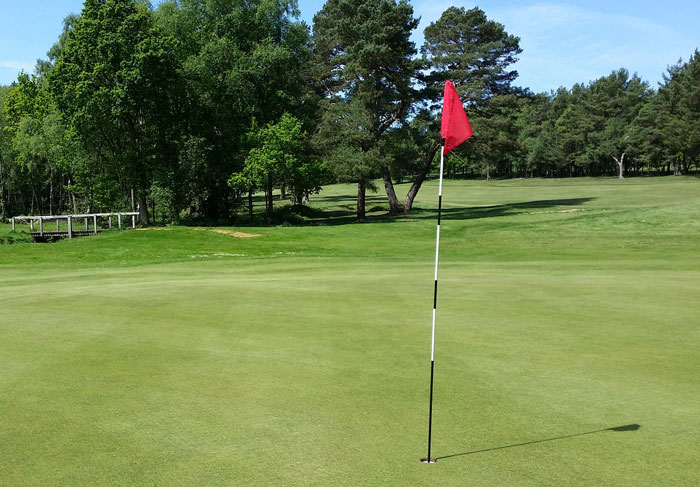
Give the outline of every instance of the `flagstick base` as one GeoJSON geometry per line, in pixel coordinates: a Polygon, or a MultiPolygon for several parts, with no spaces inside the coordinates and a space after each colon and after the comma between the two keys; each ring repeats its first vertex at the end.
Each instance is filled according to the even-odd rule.
{"type": "Polygon", "coordinates": [[[435,458],[427,459],[429,458],[423,458],[420,460],[422,463],[431,464],[436,463],[437,459],[435,458]]]}

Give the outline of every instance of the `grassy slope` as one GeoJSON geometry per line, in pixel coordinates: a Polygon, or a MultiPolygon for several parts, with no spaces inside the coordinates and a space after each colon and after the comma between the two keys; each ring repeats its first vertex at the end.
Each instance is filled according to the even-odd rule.
{"type": "MultiPolygon", "coordinates": [[[[416,213],[398,220],[346,225],[353,187],[337,185],[313,200],[315,206],[336,212],[326,226],[243,228],[262,237],[239,239],[197,228],[118,232],[46,245],[22,244],[0,246],[0,437],[0,478],[11,484],[118,484],[133,483],[339,485],[359,484],[512,485],[698,485],[700,326],[700,179],[660,179],[473,182],[446,182],[446,218],[443,224],[437,342],[434,453],[445,457],[432,467],[418,463],[425,449],[436,184],[423,188],[416,213]],[[642,425],[638,431],[597,431],[629,424],[642,425]]],[[[368,206],[384,204],[380,194],[368,206]]]]}

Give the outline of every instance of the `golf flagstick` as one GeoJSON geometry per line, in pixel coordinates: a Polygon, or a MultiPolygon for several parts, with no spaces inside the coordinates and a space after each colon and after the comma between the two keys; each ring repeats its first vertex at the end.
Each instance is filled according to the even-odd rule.
{"type": "Polygon", "coordinates": [[[434,294],[432,318],[431,349],[430,372],[430,385],[429,416],[428,441],[427,457],[421,461],[428,463],[434,463],[436,460],[431,457],[432,423],[433,390],[434,382],[434,361],[435,339],[438,278],[439,247],[440,233],[443,175],[444,161],[444,139],[442,139],[441,144],[440,174],[439,181],[438,204],[438,211],[436,235],[435,269],[434,276],[434,294]]]}
{"type": "Polygon", "coordinates": [[[452,82],[446,81],[445,86],[443,104],[441,132],[441,151],[439,177],[438,206],[436,237],[434,286],[434,293],[432,319],[430,374],[429,417],[427,457],[420,460],[425,463],[435,463],[436,459],[431,457],[434,377],[434,361],[437,301],[439,251],[441,216],[444,161],[444,155],[469,138],[474,133],[452,82]]]}

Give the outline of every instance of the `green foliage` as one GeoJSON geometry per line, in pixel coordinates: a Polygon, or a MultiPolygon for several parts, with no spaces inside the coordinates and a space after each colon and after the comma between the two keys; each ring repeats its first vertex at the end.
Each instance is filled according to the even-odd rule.
{"type": "Polygon", "coordinates": [[[40,81],[34,76],[31,77],[24,73],[20,73],[16,84],[6,97],[3,108],[3,128],[4,136],[10,139],[16,136],[25,117],[32,117],[36,119],[40,119],[47,113],[48,105],[48,95],[40,81]]]}
{"type": "Polygon", "coordinates": [[[156,14],[157,23],[163,31],[178,39],[177,51],[187,95],[184,117],[184,136],[179,147],[181,168],[178,187],[187,189],[178,198],[181,207],[210,219],[228,216],[236,196],[227,182],[233,174],[242,170],[251,147],[248,136],[253,119],[263,124],[277,122],[285,112],[300,116],[304,122],[313,103],[308,103],[308,85],[305,81],[310,55],[308,28],[296,20],[298,13],[295,1],[220,2],[197,0],[178,1],[159,4],[156,14]]]}
{"type": "Polygon", "coordinates": [[[675,175],[688,171],[692,164],[698,165],[700,153],[700,127],[698,123],[700,119],[700,89],[698,85],[700,81],[700,53],[697,49],[686,64],[679,61],[676,65],[669,67],[668,72],[664,79],[664,83],[660,86],[658,96],[660,100],[657,122],[662,126],[661,131],[665,147],[669,155],[667,159],[672,161],[675,175]]]}
{"type": "MultiPolygon", "coordinates": [[[[166,171],[171,163],[179,122],[176,112],[179,81],[177,61],[174,55],[175,40],[160,33],[153,21],[152,14],[145,6],[122,0],[87,0],[80,17],[76,20],[61,50],[59,58],[48,76],[50,87],[60,109],[66,114],[71,128],[90,155],[93,168],[88,172],[90,180],[78,183],[91,188],[98,183],[99,173],[121,189],[121,205],[126,204],[130,189],[135,189],[142,206],[142,219],[148,220],[144,207],[147,193],[157,172],[166,171]]],[[[120,204],[118,200],[109,202],[113,205],[120,204]]]]}
{"type": "Polygon", "coordinates": [[[310,193],[318,193],[325,175],[325,167],[319,160],[309,157],[307,136],[300,121],[286,112],[278,122],[258,129],[255,123],[249,136],[250,142],[254,146],[250,151],[243,170],[233,175],[229,180],[231,187],[246,192],[254,192],[258,190],[265,190],[267,203],[266,207],[269,214],[273,212],[272,185],[283,185],[291,191],[293,205],[300,205],[310,193]]]}
{"type": "Polygon", "coordinates": [[[419,22],[413,16],[413,8],[404,0],[328,0],[314,18],[315,58],[319,68],[317,83],[325,98],[325,114],[321,120],[321,133],[329,134],[342,124],[341,132],[347,135],[347,142],[339,146],[334,144],[325,155],[341,179],[358,181],[358,217],[363,219],[364,189],[367,181],[377,173],[383,176],[392,214],[398,211],[398,204],[392,196],[393,191],[388,160],[384,158],[384,134],[406,121],[409,108],[415,96],[414,80],[421,66],[413,59],[416,51],[409,37],[419,22]]]}
{"type": "Polygon", "coordinates": [[[353,101],[349,102],[328,102],[324,110],[320,129],[316,136],[315,143],[319,149],[325,156],[337,178],[343,182],[357,182],[368,183],[379,171],[379,149],[376,143],[376,137],[372,131],[364,128],[372,125],[373,120],[361,103],[353,101]]]}
{"type": "Polygon", "coordinates": [[[441,99],[441,90],[445,80],[454,81],[462,100],[471,106],[483,104],[496,95],[505,95],[511,93],[511,83],[517,78],[517,71],[509,70],[509,66],[517,61],[517,56],[522,52],[518,37],[508,34],[502,24],[488,19],[484,11],[478,8],[469,9],[450,7],[442,13],[441,17],[426,28],[424,33],[425,41],[421,51],[431,70],[429,75],[426,79],[429,99],[436,100],[441,99]]]}
{"type": "Polygon", "coordinates": [[[474,115],[471,120],[475,135],[464,144],[456,154],[470,159],[475,167],[489,179],[493,173],[503,177],[510,177],[522,158],[521,147],[518,143],[518,134],[517,117],[521,102],[514,94],[494,95],[478,109],[474,111],[474,115]]]}
{"type": "Polygon", "coordinates": [[[555,124],[556,117],[552,113],[554,107],[550,98],[542,93],[523,103],[518,115],[517,125],[518,133],[518,141],[523,152],[523,156],[518,162],[517,170],[526,175],[532,175],[536,170],[550,172],[557,168],[561,161],[560,157],[562,150],[561,143],[562,139],[557,132],[555,124]]]}
{"type": "Polygon", "coordinates": [[[509,69],[521,51],[518,38],[506,32],[503,25],[487,18],[485,12],[478,8],[467,9],[451,7],[444,11],[440,18],[426,27],[424,34],[425,41],[421,49],[423,63],[428,72],[422,77],[425,87],[418,102],[426,110],[421,119],[431,122],[417,125],[421,130],[427,129],[427,133],[414,136],[421,140],[422,153],[427,154],[418,178],[425,177],[432,168],[430,155],[435,153],[435,146],[440,136],[440,112],[444,82],[449,79],[454,82],[467,111],[475,132],[474,138],[457,148],[447,160],[447,175],[458,174],[510,176],[521,155],[520,147],[517,142],[518,132],[516,121],[523,93],[510,85],[517,78],[517,71],[509,69]]]}
{"type": "Polygon", "coordinates": [[[72,146],[62,115],[58,110],[52,100],[43,79],[21,73],[16,84],[8,91],[2,107],[3,116],[0,128],[2,132],[2,144],[0,144],[4,161],[0,170],[0,208],[13,213],[26,207],[35,212],[51,211],[62,202],[61,192],[69,167],[69,156],[72,146]]]}
{"type": "Polygon", "coordinates": [[[660,172],[670,159],[669,140],[663,133],[679,133],[673,126],[677,118],[667,115],[673,104],[668,100],[670,92],[663,88],[657,94],[639,77],[620,69],[587,85],[577,84],[571,90],[561,89],[549,96],[539,95],[525,101],[519,116],[519,142],[525,151],[526,165],[525,174],[562,176],[619,174],[621,164],[623,174],[641,174],[644,169],[660,172]]]}

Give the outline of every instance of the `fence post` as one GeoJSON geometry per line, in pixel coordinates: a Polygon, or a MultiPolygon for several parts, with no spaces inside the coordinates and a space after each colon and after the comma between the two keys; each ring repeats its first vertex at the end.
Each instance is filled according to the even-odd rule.
{"type": "Polygon", "coordinates": [[[43,217],[40,216],[39,219],[40,235],[43,236],[43,217]]]}
{"type": "Polygon", "coordinates": [[[68,232],[69,238],[73,238],[72,223],[72,216],[68,216],[67,218],[68,222],[68,232]]]}
{"type": "Polygon", "coordinates": [[[135,228],[135,215],[132,215],[132,228],[135,228]]]}
{"type": "Polygon", "coordinates": [[[121,213],[119,213],[117,214],[118,220],[118,228],[120,228],[121,230],[122,222],[121,213]]]}
{"type": "Polygon", "coordinates": [[[108,215],[108,228],[111,229],[112,229],[112,215],[110,215],[112,214],[108,215]]]}
{"type": "Polygon", "coordinates": [[[11,219],[12,229],[13,233],[15,230],[15,217],[13,217],[11,219]]]}
{"type": "Polygon", "coordinates": [[[34,225],[34,218],[30,218],[30,227],[33,232],[35,230],[34,225]]]}

